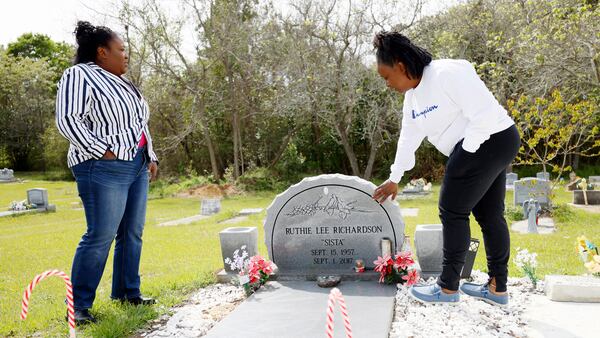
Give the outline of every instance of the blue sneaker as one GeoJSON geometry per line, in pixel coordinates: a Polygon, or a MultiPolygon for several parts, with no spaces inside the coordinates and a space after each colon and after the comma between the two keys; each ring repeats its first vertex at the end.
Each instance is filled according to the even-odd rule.
{"type": "Polygon", "coordinates": [[[416,300],[422,303],[442,303],[454,305],[458,303],[461,295],[457,292],[453,294],[447,294],[443,292],[441,287],[437,283],[430,285],[419,285],[413,286],[408,290],[411,297],[416,300]]]}
{"type": "Polygon", "coordinates": [[[485,284],[463,283],[459,288],[461,292],[465,294],[482,300],[493,305],[504,307],[508,305],[509,299],[508,293],[501,295],[496,295],[490,292],[487,283],[485,284]]]}

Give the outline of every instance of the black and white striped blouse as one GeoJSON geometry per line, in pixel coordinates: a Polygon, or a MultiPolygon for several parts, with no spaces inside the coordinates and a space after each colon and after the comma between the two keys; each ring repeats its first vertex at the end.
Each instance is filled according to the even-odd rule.
{"type": "Polygon", "coordinates": [[[109,148],[120,160],[133,160],[143,131],[147,140],[147,148],[151,161],[158,161],[153,149],[148,126],[149,110],[147,103],[137,88],[127,79],[117,76],[91,62],[86,64],[78,64],[65,70],[58,84],[58,89],[56,101],[56,122],[59,132],[71,142],[68,155],[68,166],[70,167],[90,159],[100,159],[109,148]]]}

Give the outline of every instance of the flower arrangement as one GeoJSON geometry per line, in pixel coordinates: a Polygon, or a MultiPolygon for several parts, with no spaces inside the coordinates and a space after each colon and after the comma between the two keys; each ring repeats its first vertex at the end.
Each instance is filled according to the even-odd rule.
{"type": "Polygon", "coordinates": [[[522,270],[525,275],[529,278],[532,283],[534,288],[536,287],[539,280],[536,275],[537,259],[537,253],[529,253],[528,249],[523,249],[517,248],[517,255],[514,261],[515,265],[522,270]]]}
{"type": "Polygon", "coordinates": [[[17,202],[15,201],[11,202],[11,204],[9,208],[9,211],[23,211],[31,209],[33,209],[35,206],[26,202],[26,200],[22,200],[24,201],[17,202]]]}
{"type": "Polygon", "coordinates": [[[415,284],[419,281],[420,277],[417,271],[413,268],[412,268],[415,262],[410,251],[405,251],[403,252],[399,252],[394,256],[386,255],[383,257],[379,256],[377,260],[374,262],[375,266],[374,270],[380,273],[379,282],[388,284],[397,283],[406,284],[407,287],[415,284]]]}
{"type": "Polygon", "coordinates": [[[432,185],[429,181],[429,184],[424,178],[421,178],[417,179],[413,179],[405,186],[405,190],[418,191],[430,191],[432,186],[432,185]]]}
{"type": "Polygon", "coordinates": [[[225,259],[225,263],[230,265],[232,271],[238,271],[238,275],[237,282],[244,287],[247,295],[252,294],[268,281],[269,277],[273,274],[275,268],[276,268],[275,264],[259,255],[249,257],[245,245],[233,252],[233,259],[228,257],[225,259]]]}
{"type": "Polygon", "coordinates": [[[577,248],[580,256],[585,266],[591,274],[595,276],[600,277],[600,257],[597,246],[595,245],[584,236],[578,237],[577,248]]]}

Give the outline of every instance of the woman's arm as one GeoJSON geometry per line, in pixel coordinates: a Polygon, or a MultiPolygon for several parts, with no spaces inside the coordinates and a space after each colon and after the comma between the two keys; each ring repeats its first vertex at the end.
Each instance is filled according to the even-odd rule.
{"type": "Polygon", "coordinates": [[[108,145],[93,134],[84,121],[91,108],[91,89],[86,81],[85,82],[83,71],[77,67],[71,67],[65,71],[59,82],[56,100],[56,124],[60,133],[69,140],[71,144],[84,154],[89,154],[96,159],[102,158],[108,149],[108,145]]]}
{"type": "Polygon", "coordinates": [[[389,180],[397,184],[401,180],[404,173],[405,172],[413,168],[415,164],[415,152],[424,139],[425,135],[418,127],[413,120],[411,115],[406,113],[403,114],[402,125],[394,162],[391,168],[391,172],[389,180]]]}

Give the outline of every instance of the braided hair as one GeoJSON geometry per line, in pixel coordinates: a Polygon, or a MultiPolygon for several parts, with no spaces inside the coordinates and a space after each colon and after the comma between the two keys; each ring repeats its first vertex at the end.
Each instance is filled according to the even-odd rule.
{"type": "Polygon", "coordinates": [[[392,67],[395,63],[402,62],[406,68],[409,78],[421,78],[424,68],[431,62],[432,56],[428,51],[414,44],[405,36],[398,32],[393,32],[381,31],[375,35],[373,43],[376,53],[377,62],[392,67]]]}
{"type": "Polygon", "coordinates": [[[91,62],[95,62],[97,55],[97,48],[101,46],[103,47],[107,47],[110,40],[112,40],[117,34],[107,27],[101,26],[94,26],[90,23],[86,21],[78,21],[74,33],[76,37],[77,45],[78,45],[74,62],[75,64],[91,62]]]}

